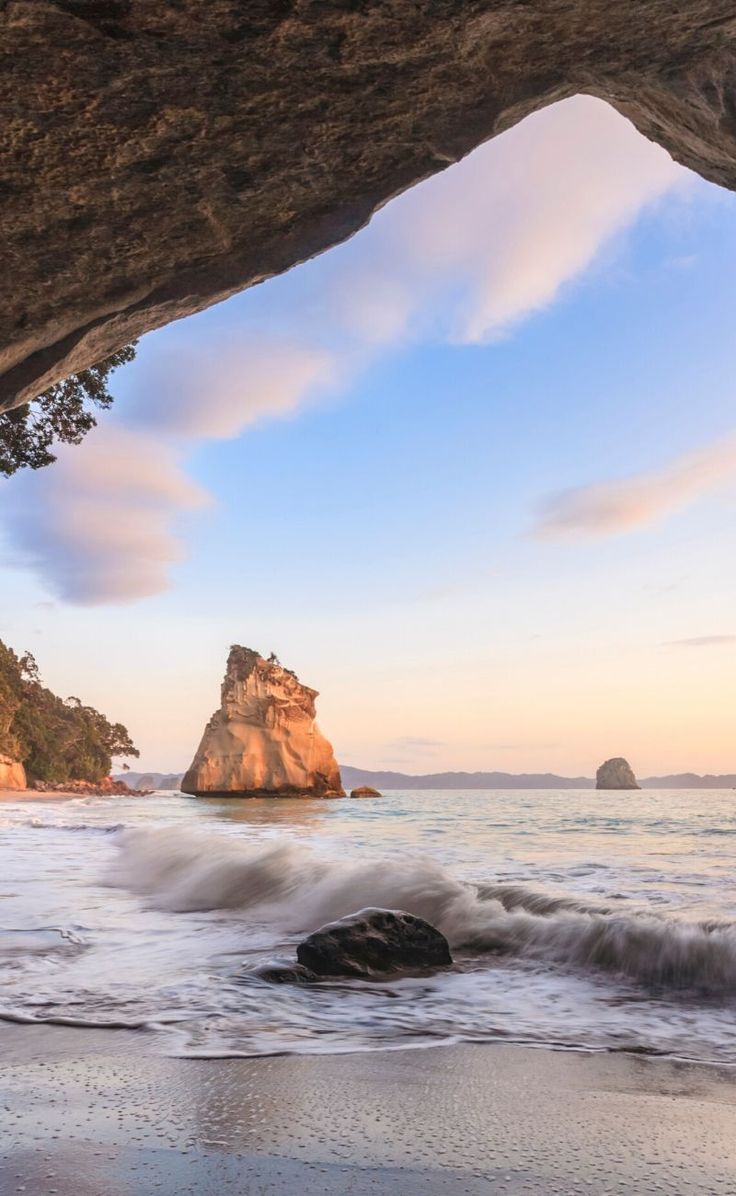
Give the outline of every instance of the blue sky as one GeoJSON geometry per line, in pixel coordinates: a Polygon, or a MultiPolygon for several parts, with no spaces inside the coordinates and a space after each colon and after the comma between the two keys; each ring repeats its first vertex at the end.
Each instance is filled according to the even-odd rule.
{"type": "Polygon", "coordinates": [[[278,654],[321,692],[320,720],[343,762],[423,772],[449,767],[591,773],[606,755],[627,754],[639,772],[736,769],[730,716],[736,696],[733,540],[736,446],[733,410],[736,199],[680,169],[599,101],[580,98],[544,111],[387,207],[352,242],[223,304],[144,338],[136,362],[115,377],[116,408],[80,448],[64,450],[56,467],[5,483],[2,528],[3,639],[36,652],[49,685],[93,702],[128,725],[148,767],[184,767],[215,704],[228,644],[235,641],[278,654]]]}

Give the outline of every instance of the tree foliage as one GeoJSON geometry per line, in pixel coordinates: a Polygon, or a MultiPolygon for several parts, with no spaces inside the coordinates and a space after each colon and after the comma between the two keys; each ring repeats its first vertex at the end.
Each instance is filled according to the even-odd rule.
{"type": "Polygon", "coordinates": [[[113,757],[138,757],[139,753],[132,742],[126,728],[120,723],[111,724],[103,714],[74,697],[63,700],[42,685],[35,660],[29,652],[20,657],[0,641],[0,752],[22,762],[30,778],[54,783],[81,780],[97,783],[109,774],[113,757]]]}
{"type": "Polygon", "coordinates": [[[119,366],[133,360],[135,356],[135,342],[98,363],[53,386],[30,402],[0,415],[0,475],[9,477],[22,468],[38,469],[54,462],[56,458],[51,449],[55,442],[79,444],[88,431],[97,424],[92,408],[107,409],[113,404],[113,398],[108,389],[108,377],[119,366]]]}

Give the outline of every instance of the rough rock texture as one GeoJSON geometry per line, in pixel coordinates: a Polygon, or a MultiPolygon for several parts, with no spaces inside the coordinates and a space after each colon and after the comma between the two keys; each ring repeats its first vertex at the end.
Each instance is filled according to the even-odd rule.
{"type": "Polygon", "coordinates": [[[32,791],[48,793],[77,794],[84,796],[146,796],[151,794],[154,790],[139,788],[133,789],[123,781],[112,777],[107,777],[98,782],[92,782],[81,780],[71,780],[64,782],[49,782],[34,780],[28,784],[32,791]]]}
{"type": "Polygon", "coordinates": [[[450,966],[452,959],[447,941],[440,931],[424,920],[404,912],[379,909],[365,909],[339,921],[325,925],[299,944],[297,951],[298,964],[317,976],[335,976],[340,975],[366,977],[398,971],[450,966]]]}
{"type": "Polygon", "coordinates": [[[344,796],[339,769],[330,744],[319,731],[315,721],[315,702],[317,691],[302,685],[294,674],[273,659],[267,660],[251,649],[236,645],[231,648],[221,692],[221,707],[209,721],[194,759],[181,784],[182,792],[196,795],[213,794],[244,796],[287,794],[322,796],[344,796]]]}
{"type": "Polygon", "coordinates": [[[27,786],[27,780],[25,770],[23,764],[10,758],[4,754],[0,754],[0,790],[24,790],[27,786]]]}
{"type": "Polygon", "coordinates": [[[596,775],[596,790],[636,790],[640,788],[633,771],[628,762],[622,757],[608,759],[598,769],[596,775]]]}
{"type": "Polygon", "coordinates": [[[736,187],[736,11],[732,0],[377,0],[360,4],[335,0],[0,0],[0,404],[2,410],[151,330],[282,270],[352,234],[387,199],[548,103],[581,91],[606,99],[685,164],[727,187],[736,187]]]}
{"type": "Polygon", "coordinates": [[[370,786],[360,786],[351,790],[350,797],[354,799],[377,797],[381,797],[383,795],[378,790],[370,786]]]}

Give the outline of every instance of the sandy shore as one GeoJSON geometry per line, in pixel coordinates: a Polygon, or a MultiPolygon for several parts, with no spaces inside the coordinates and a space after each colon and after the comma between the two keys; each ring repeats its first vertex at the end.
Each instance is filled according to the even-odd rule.
{"type": "MultiPolygon", "coordinates": [[[[98,796],[114,798],[121,798],[121,793],[103,793],[95,794],[71,791],[45,791],[28,789],[16,790],[0,789],[0,802],[17,802],[21,801],[39,802],[56,800],[60,801],[91,796],[98,796]]],[[[138,796],[143,797],[147,794],[132,792],[127,796],[133,797],[138,796]]]]}
{"type": "Polygon", "coordinates": [[[727,1071],[619,1055],[587,1055],[505,1046],[468,1045],[386,1053],[209,1061],[172,1059],[139,1055],[144,1036],[1,1026],[0,1192],[66,1196],[200,1196],[345,1193],[355,1196],[389,1192],[405,1196],[440,1193],[597,1194],[687,1193],[732,1194],[736,1191],[736,1074],[727,1071]]]}
{"type": "Polygon", "coordinates": [[[53,800],[63,800],[81,796],[77,793],[69,792],[44,792],[36,790],[25,789],[21,790],[14,790],[0,789],[0,802],[36,801],[53,800]]]}

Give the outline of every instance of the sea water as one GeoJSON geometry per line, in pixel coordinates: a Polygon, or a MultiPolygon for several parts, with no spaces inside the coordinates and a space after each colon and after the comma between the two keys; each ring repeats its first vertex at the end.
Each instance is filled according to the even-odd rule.
{"type": "Polygon", "coordinates": [[[0,807],[0,1018],[26,1023],[31,1036],[37,1023],[135,1029],[143,1050],[202,1057],[375,1050],[463,1041],[500,1041],[592,1050],[629,1051],[728,1064],[736,1063],[736,792],[691,790],[626,792],[518,791],[394,791],[376,799],[319,801],[310,799],[197,799],[167,792],[145,797],[4,802],[0,807]],[[304,985],[270,984],[259,974],[265,963],[292,961],[298,941],[320,925],[368,906],[403,909],[426,918],[447,934],[455,966],[433,974],[367,982],[341,979],[304,985]]]}

